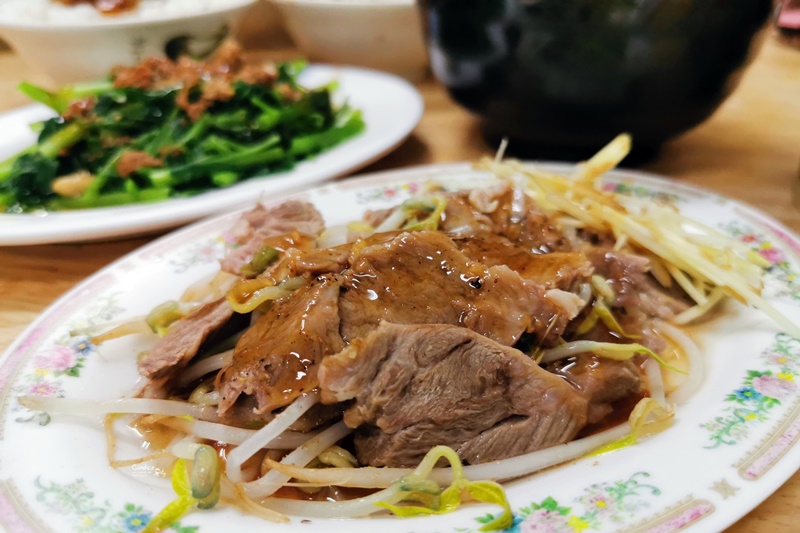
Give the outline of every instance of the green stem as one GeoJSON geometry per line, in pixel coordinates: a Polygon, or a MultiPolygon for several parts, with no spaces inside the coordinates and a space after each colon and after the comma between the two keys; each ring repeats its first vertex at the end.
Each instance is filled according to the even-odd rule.
{"type": "Polygon", "coordinates": [[[9,178],[13,171],[14,164],[21,156],[38,152],[48,159],[55,159],[64,150],[69,148],[84,138],[87,128],[86,123],[73,122],[58,131],[37,145],[33,145],[21,151],[0,163],[0,183],[9,178]]]}
{"type": "Polygon", "coordinates": [[[205,157],[195,162],[172,168],[156,169],[147,172],[148,177],[154,185],[166,186],[191,182],[194,178],[208,176],[216,172],[229,172],[250,167],[279,161],[285,157],[286,153],[282,148],[276,147],[279,141],[279,137],[275,136],[260,143],[235,153],[205,157]]]}
{"type": "Polygon", "coordinates": [[[135,203],[159,201],[169,198],[170,192],[168,189],[143,189],[135,193],[127,192],[119,192],[103,194],[89,198],[85,197],[73,198],[59,198],[54,200],[48,205],[48,209],[69,210],[102,207],[108,207],[135,203]]]}
{"type": "Polygon", "coordinates": [[[95,178],[81,197],[81,198],[88,202],[92,202],[100,196],[100,192],[105,185],[116,170],[116,166],[122,154],[125,150],[120,148],[108,161],[100,171],[96,174],[95,178]]]}
{"type": "Polygon", "coordinates": [[[103,94],[114,89],[114,85],[112,81],[105,79],[104,80],[100,80],[78,83],[71,86],[66,86],[59,90],[59,94],[66,100],[70,100],[103,94]]]}
{"type": "Polygon", "coordinates": [[[52,92],[40,87],[25,81],[18,86],[18,90],[33,100],[41,103],[49,107],[61,115],[73,100],[90,96],[98,95],[113,89],[113,83],[108,80],[101,80],[99,81],[87,82],[63,87],[56,92],[52,92]]]}
{"type": "Polygon", "coordinates": [[[359,115],[354,115],[345,123],[341,126],[329,129],[325,131],[296,138],[292,140],[289,152],[292,156],[305,156],[328,148],[338,143],[363,131],[364,124],[359,115]]]}
{"type": "Polygon", "coordinates": [[[76,121],[70,123],[50,136],[39,144],[38,150],[40,154],[50,159],[56,158],[61,152],[69,148],[82,140],[88,128],[86,123],[76,121]]]}

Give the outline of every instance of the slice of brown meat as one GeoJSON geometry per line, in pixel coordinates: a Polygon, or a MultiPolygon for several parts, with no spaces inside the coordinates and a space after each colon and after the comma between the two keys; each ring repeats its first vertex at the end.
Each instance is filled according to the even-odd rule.
{"type": "Polygon", "coordinates": [[[321,215],[313,205],[307,202],[294,200],[290,200],[273,207],[265,207],[260,205],[254,209],[243,214],[242,217],[232,231],[238,247],[231,250],[221,262],[221,266],[224,271],[238,275],[242,266],[250,261],[255,253],[259,251],[266,239],[295,231],[301,234],[316,237],[321,233],[324,227],[324,221],[321,215]]]}
{"type": "Polygon", "coordinates": [[[338,274],[349,268],[353,255],[368,246],[389,242],[399,234],[399,232],[383,232],[360,239],[353,243],[348,243],[335,247],[323,249],[291,249],[286,252],[279,263],[261,276],[268,277],[277,282],[290,277],[299,276],[314,277],[325,274],[338,274]]]}
{"type": "Polygon", "coordinates": [[[350,269],[343,273],[343,293],[340,301],[341,333],[346,342],[365,336],[383,320],[395,323],[412,324],[434,323],[464,326],[506,345],[513,345],[525,331],[532,333],[545,342],[557,339],[572,313],[547,298],[543,287],[527,281],[504,265],[488,267],[468,259],[445,234],[432,231],[403,232],[387,242],[364,247],[352,260],[350,269]]]}
{"type": "Polygon", "coordinates": [[[344,346],[339,330],[338,305],[340,282],[336,275],[319,277],[309,285],[298,290],[289,297],[274,303],[270,308],[241,338],[237,344],[231,363],[220,371],[217,377],[217,389],[220,393],[219,414],[223,413],[230,408],[241,394],[254,395],[258,403],[258,413],[265,413],[287,405],[302,394],[318,387],[317,366],[324,356],[340,351],[344,346]]]}
{"type": "Polygon", "coordinates": [[[559,251],[572,251],[572,245],[562,232],[557,228],[548,216],[543,213],[531,198],[526,195],[518,199],[521,192],[517,189],[511,189],[498,197],[499,207],[489,214],[492,221],[494,232],[535,253],[547,253],[559,251]]]}
{"type": "MultiPolygon", "coordinates": [[[[666,347],[666,342],[654,333],[650,325],[654,317],[667,320],[686,309],[691,305],[686,295],[676,290],[669,291],[660,285],[649,273],[649,261],[646,257],[614,251],[607,248],[591,248],[586,251],[587,256],[595,268],[595,272],[606,279],[610,284],[615,294],[615,300],[611,305],[621,310],[617,312],[620,325],[627,332],[637,332],[640,336],[634,340],[659,353],[666,347]]],[[[588,333],[585,337],[592,340],[606,340],[607,333],[601,328],[596,328],[588,333]]]]}
{"type": "Polygon", "coordinates": [[[460,237],[454,236],[453,240],[461,251],[472,260],[480,262],[487,266],[505,265],[517,272],[524,278],[539,284],[549,289],[556,288],[568,291],[575,289],[578,284],[587,280],[594,268],[584,254],[575,252],[533,253],[527,249],[513,243],[505,237],[489,232],[476,232],[468,236],[460,237]]]}
{"type": "Polygon", "coordinates": [[[188,363],[198,352],[204,341],[212,334],[228,323],[235,314],[226,300],[224,298],[204,305],[173,324],[166,335],[158,341],[145,357],[138,362],[138,367],[140,374],[149,379],[154,380],[171,377],[175,372],[185,367],[188,363]]]}
{"type": "Polygon", "coordinates": [[[648,274],[650,269],[649,261],[646,257],[614,251],[606,248],[591,248],[585,253],[594,267],[597,274],[605,278],[610,284],[616,296],[613,306],[624,308],[630,312],[637,310],[651,317],[669,319],[689,307],[689,303],[684,299],[668,292],[662,287],[648,274]]]}
{"type": "Polygon", "coordinates": [[[638,397],[642,391],[642,379],[638,366],[632,361],[619,361],[602,358],[589,354],[583,354],[578,356],[565,359],[547,365],[547,370],[563,377],[583,395],[589,403],[587,423],[595,424],[600,422],[613,411],[613,403],[627,398],[638,397]]]}
{"type": "MultiPolygon", "coordinates": [[[[316,236],[302,234],[296,231],[292,231],[287,233],[273,236],[262,240],[259,249],[269,247],[277,252],[277,257],[262,273],[256,273],[257,277],[270,279],[276,284],[296,275],[290,265],[296,256],[316,252],[317,248],[316,236]]],[[[254,276],[246,264],[240,268],[240,274],[247,277],[254,276]]]]}
{"type": "Polygon", "coordinates": [[[585,424],[587,402],[562,379],[543,370],[520,351],[500,344],[465,328],[443,325],[402,325],[383,323],[365,338],[355,341],[340,353],[325,359],[319,369],[322,402],[329,403],[355,400],[345,413],[345,424],[357,430],[355,441],[359,462],[375,466],[415,466],[432,447],[441,444],[453,447],[465,461],[472,463],[488,462],[570,441],[585,424]]]}
{"type": "MultiPolygon", "coordinates": [[[[533,200],[508,182],[502,182],[486,188],[458,192],[446,195],[446,207],[439,221],[439,230],[454,236],[461,237],[489,232],[505,238],[528,251],[537,254],[572,251],[573,246],[569,239],[556,226],[551,219],[540,210],[533,200]]],[[[375,227],[388,218],[397,208],[366,212],[364,221],[375,227]]]]}
{"type": "Polygon", "coordinates": [[[447,233],[461,236],[493,231],[493,227],[491,219],[485,214],[475,208],[469,200],[467,193],[456,193],[447,196],[447,203],[443,214],[440,220],[439,229],[447,233]]]}

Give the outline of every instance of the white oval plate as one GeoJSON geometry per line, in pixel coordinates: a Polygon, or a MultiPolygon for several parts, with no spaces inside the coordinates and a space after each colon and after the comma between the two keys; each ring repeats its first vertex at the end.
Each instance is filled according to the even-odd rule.
{"type": "MultiPolygon", "coordinates": [[[[314,184],[352,172],[376,160],[398,146],[412,131],[422,116],[423,102],[417,90],[403,79],[381,72],[358,68],[311,65],[302,72],[299,82],[309,87],[320,86],[337,79],[340,87],[333,96],[338,103],[346,102],[356,109],[362,110],[366,129],[361,134],[312,159],[300,163],[292,170],[251,179],[228,188],[211,191],[189,198],[172,199],[155,203],[42,214],[0,214],[0,245],[22,245],[91,240],[145,233],[176,226],[208,215],[221,212],[253,202],[260,198],[268,200],[278,192],[303,190],[314,184]]],[[[0,115],[0,162],[36,142],[36,135],[29,129],[29,124],[52,117],[52,112],[44,106],[33,105],[0,115]]]]}
{"type": "MultiPolygon", "coordinates": [[[[695,338],[706,356],[707,376],[699,392],[677,410],[675,426],[639,445],[602,456],[580,460],[509,484],[507,490],[516,518],[514,532],[648,531],[720,531],[761,502],[793,474],[800,464],[800,387],[800,340],[789,338],[759,313],[731,303],[719,319],[696,331],[695,338]]],[[[110,342],[99,349],[66,333],[72,329],[144,313],[165,300],[177,297],[191,282],[213,273],[229,237],[226,231],[239,216],[235,212],[198,223],[147,245],[95,274],[49,308],[2,357],[0,379],[0,523],[15,531],[135,532],[174,497],[166,481],[153,478],[145,465],[122,472],[107,466],[101,421],[38,415],[21,408],[15,397],[28,394],[90,398],[118,398],[137,390],[136,352],[143,347],[130,338],[110,342]]],[[[638,173],[611,172],[604,186],[628,194],[661,198],[677,205],[682,211],[720,229],[749,244],[773,264],[767,277],[766,297],[793,320],[800,320],[800,280],[796,255],[800,241],[780,224],[748,207],[704,191],[638,173]]],[[[494,506],[471,504],[450,515],[410,519],[387,517],[341,521],[292,519],[289,525],[266,524],[231,507],[192,512],[171,529],[175,532],[259,531],[329,533],[477,531],[494,506]]],[[[314,202],[331,225],[355,219],[366,209],[386,208],[409,196],[431,178],[452,190],[486,184],[488,177],[460,164],[408,169],[332,184],[293,196],[314,202]]],[[[549,165],[566,172],[571,167],[549,165]]],[[[118,451],[123,458],[130,445],[118,451]]]]}

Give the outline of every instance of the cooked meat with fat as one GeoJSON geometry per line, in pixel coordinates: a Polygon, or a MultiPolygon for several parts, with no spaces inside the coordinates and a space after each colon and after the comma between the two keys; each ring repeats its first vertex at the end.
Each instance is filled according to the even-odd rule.
{"type": "Polygon", "coordinates": [[[268,208],[261,205],[250,211],[244,213],[232,232],[238,246],[230,251],[221,262],[222,270],[238,275],[242,266],[248,263],[259,250],[263,247],[266,240],[272,237],[290,233],[294,231],[301,234],[316,237],[321,233],[324,227],[324,221],[321,215],[313,205],[303,201],[291,200],[268,208]]]}
{"type": "Polygon", "coordinates": [[[500,344],[465,328],[445,325],[398,325],[384,322],[366,337],[355,341],[340,353],[325,359],[319,369],[322,402],[331,403],[353,400],[344,417],[346,425],[357,429],[355,442],[360,463],[375,466],[415,466],[432,447],[441,444],[453,447],[468,463],[481,463],[522,454],[569,441],[585,425],[587,401],[562,379],[543,370],[520,351],[500,344]]]}
{"type": "MultiPolygon", "coordinates": [[[[495,186],[482,190],[484,194],[478,194],[475,190],[458,192],[445,195],[446,205],[439,222],[439,230],[454,237],[464,237],[472,235],[491,233],[497,236],[501,236],[531,253],[540,254],[572,251],[572,244],[547,215],[542,212],[529,196],[517,196],[523,193],[505,183],[500,183],[495,186]]],[[[389,217],[398,207],[367,212],[364,217],[364,221],[375,228],[389,217]]]]}
{"type": "Polygon", "coordinates": [[[440,221],[439,229],[444,232],[452,235],[461,236],[484,232],[493,232],[492,220],[485,214],[474,207],[471,203],[466,193],[455,193],[447,196],[447,203],[443,214],[440,221]]]}
{"type": "Polygon", "coordinates": [[[613,411],[612,403],[631,397],[637,397],[641,393],[642,385],[641,371],[633,361],[619,361],[601,358],[590,354],[584,354],[552,363],[546,366],[547,370],[563,377],[572,385],[587,399],[589,405],[588,410],[587,422],[591,424],[599,423],[613,411]]]}
{"type": "Polygon", "coordinates": [[[639,311],[649,316],[667,319],[688,308],[690,304],[682,298],[668,294],[648,273],[650,269],[649,261],[646,257],[614,251],[604,248],[593,248],[586,251],[586,255],[594,266],[595,272],[605,278],[610,284],[616,296],[613,306],[623,308],[630,312],[639,311]]]}
{"type": "Polygon", "coordinates": [[[504,265],[488,267],[468,259],[445,234],[433,231],[402,232],[387,242],[365,246],[352,260],[350,268],[343,273],[343,292],[340,303],[342,337],[348,342],[368,334],[383,320],[395,323],[410,324],[434,323],[465,326],[505,345],[513,345],[525,331],[531,332],[544,342],[555,341],[572,314],[547,298],[543,287],[526,280],[504,265]]]}
{"type": "Polygon", "coordinates": [[[137,363],[140,374],[152,380],[157,380],[170,377],[177,371],[185,367],[189,362],[196,355],[207,338],[224,327],[234,317],[234,313],[225,299],[221,299],[204,305],[173,324],[166,335],[158,341],[152,349],[137,363]]]}
{"type": "MultiPolygon", "coordinates": [[[[647,257],[613,251],[607,248],[590,248],[585,253],[595,268],[595,272],[606,279],[615,293],[615,299],[611,306],[618,308],[618,321],[625,332],[635,332],[639,335],[636,341],[659,353],[666,347],[665,340],[655,334],[650,325],[655,318],[668,320],[686,309],[691,305],[685,294],[680,291],[669,291],[660,285],[649,273],[650,266],[647,257]]],[[[611,340],[605,330],[596,328],[585,337],[592,340],[611,340]]]]}
{"type": "Polygon", "coordinates": [[[307,274],[313,276],[329,273],[340,273],[347,268],[351,254],[351,245],[338,246],[340,247],[315,250],[304,253],[294,254],[289,257],[286,265],[293,276],[307,274]]]}
{"type": "Polygon", "coordinates": [[[572,252],[534,253],[514,243],[505,237],[489,232],[476,232],[471,235],[460,237],[454,235],[453,239],[459,249],[471,260],[480,262],[487,266],[505,265],[517,272],[524,278],[548,288],[556,288],[569,291],[592,274],[593,267],[584,254],[572,252]]]}
{"type": "Polygon", "coordinates": [[[324,356],[339,352],[344,346],[339,330],[338,298],[340,281],[336,275],[319,277],[309,285],[299,289],[290,296],[273,303],[266,313],[247,330],[236,345],[231,363],[220,371],[217,377],[217,389],[220,394],[219,413],[222,414],[230,408],[241,394],[254,395],[258,401],[258,413],[265,413],[287,405],[302,394],[318,387],[317,366],[324,356]]]}
{"type": "Polygon", "coordinates": [[[547,215],[543,213],[535,203],[533,199],[516,189],[510,189],[497,198],[499,203],[498,208],[489,214],[494,232],[535,253],[547,253],[561,251],[572,251],[572,245],[564,235],[554,224],[547,215]],[[522,198],[514,197],[523,194],[522,198]]]}
{"type": "Polygon", "coordinates": [[[290,277],[303,275],[308,276],[316,276],[324,274],[334,274],[341,273],[348,268],[354,255],[367,246],[389,242],[400,232],[383,232],[360,239],[353,243],[348,243],[335,247],[323,249],[300,249],[290,250],[282,259],[279,265],[264,274],[276,281],[290,277]]]}

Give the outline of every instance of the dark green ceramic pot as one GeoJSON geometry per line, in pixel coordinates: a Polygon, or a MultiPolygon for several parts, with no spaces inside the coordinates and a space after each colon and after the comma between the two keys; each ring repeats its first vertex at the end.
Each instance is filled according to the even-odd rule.
{"type": "Polygon", "coordinates": [[[755,38],[770,17],[773,0],[422,0],[421,7],[426,25],[433,71],[455,100],[479,116],[486,136],[492,140],[507,136],[518,153],[576,158],[587,156],[622,131],[632,132],[638,150],[651,152],[666,140],[690,129],[711,115],[734,87],[741,69],[751,54],[755,38]]]}

